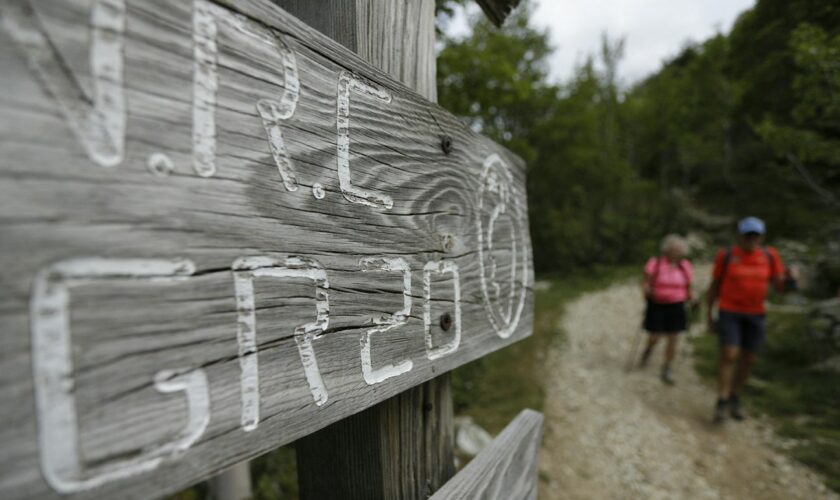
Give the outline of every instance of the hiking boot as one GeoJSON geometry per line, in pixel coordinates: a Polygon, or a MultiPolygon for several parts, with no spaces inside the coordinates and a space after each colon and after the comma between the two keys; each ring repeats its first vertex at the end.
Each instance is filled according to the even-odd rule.
{"type": "Polygon", "coordinates": [[[674,385],[675,381],[673,377],[672,370],[670,366],[663,366],[661,374],[661,379],[665,384],[670,385],[674,385]]]}
{"type": "Polygon", "coordinates": [[[714,424],[720,424],[724,422],[726,418],[726,412],[728,405],[728,401],[724,399],[718,399],[716,404],[713,419],[714,424]]]}
{"type": "Polygon", "coordinates": [[[729,400],[729,406],[730,416],[734,419],[740,421],[745,420],[746,416],[741,406],[740,401],[738,396],[732,395],[729,400]]]}

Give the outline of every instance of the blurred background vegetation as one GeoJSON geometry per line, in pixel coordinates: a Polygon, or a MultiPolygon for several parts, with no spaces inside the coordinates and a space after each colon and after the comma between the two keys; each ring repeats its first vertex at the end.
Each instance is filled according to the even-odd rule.
{"type": "MultiPolygon", "coordinates": [[[[546,63],[552,50],[547,33],[532,26],[530,2],[524,1],[499,30],[481,15],[470,18],[471,32],[462,37],[439,36],[442,48],[438,60],[439,103],[478,130],[519,154],[527,162],[529,209],[537,273],[561,274],[594,266],[638,262],[655,250],[658,240],[668,231],[701,231],[718,244],[730,240],[736,218],[749,214],[765,218],[772,236],[803,240],[826,239],[828,227],[840,219],[840,3],[821,0],[762,0],[740,16],[730,33],[723,33],[700,43],[690,43],[648,79],[625,86],[616,76],[626,44],[603,33],[601,50],[579,65],[570,81],[551,81],[546,63]]],[[[455,5],[467,3],[463,0],[438,0],[438,18],[444,23],[455,5]]]]}

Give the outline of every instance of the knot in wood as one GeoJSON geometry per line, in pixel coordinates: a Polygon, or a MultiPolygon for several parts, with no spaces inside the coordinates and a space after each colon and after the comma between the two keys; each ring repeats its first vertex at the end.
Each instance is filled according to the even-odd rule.
{"type": "Polygon", "coordinates": [[[453,146],[453,142],[451,137],[447,135],[443,135],[441,139],[441,148],[443,152],[447,155],[452,151],[453,146]]]}

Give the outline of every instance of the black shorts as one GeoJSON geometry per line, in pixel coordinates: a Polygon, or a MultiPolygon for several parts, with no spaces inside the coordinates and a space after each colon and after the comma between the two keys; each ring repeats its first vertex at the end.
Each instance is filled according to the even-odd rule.
{"type": "Polygon", "coordinates": [[[655,333],[672,334],[681,332],[686,330],[687,326],[685,303],[683,302],[664,304],[657,303],[648,299],[644,322],[644,327],[648,332],[655,333]]]}

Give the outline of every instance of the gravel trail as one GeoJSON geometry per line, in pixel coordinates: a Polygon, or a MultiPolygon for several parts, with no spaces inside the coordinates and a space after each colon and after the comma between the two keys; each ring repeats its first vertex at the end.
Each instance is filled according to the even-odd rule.
{"type": "MultiPolygon", "coordinates": [[[[727,498],[738,499],[838,499],[813,472],[775,451],[773,433],[767,422],[757,418],[713,427],[710,420],[716,394],[699,380],[692,366],[690,346],[683,341],[675,365],[676,386],[666,387],[658,378],[663,346],[659,345],[647,369],[625,372],[625,366],[641,320],[643,304],[637,285],[624,283],[584,296],[570,304],[561,322],[569,341],[549,351],[546,362],[545,436],[540,458],[541,480],[540,498],[619,499],[727,498]]],[[[701,266],[697,276],[708,276],[709,268],[701,266]]],[[[705,334],[695,330],[692,335],[705,334]]]]}

